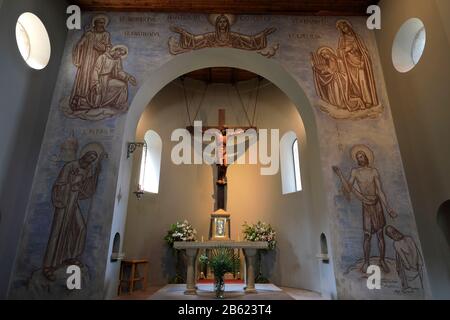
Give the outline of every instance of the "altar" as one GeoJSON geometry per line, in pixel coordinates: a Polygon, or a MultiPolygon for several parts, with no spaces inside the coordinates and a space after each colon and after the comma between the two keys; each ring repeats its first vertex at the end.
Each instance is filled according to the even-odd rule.
{"type": "Polygon", "coordinates": [[[245,261],[246,275],[245,280],[246,282],[245,293],[256,293],[255,284],[255,259],[257,251],[258,250],[268,249],[268,242],[235,241],[229,240],[231,241],[216,241],[194,242],[183,242],[185,241],[174,242],[174,248],[180,250],[185,250],[188,260],[187,264],[186,287],[185,295],[196,295],[197,291],[196,284],[195,268],[198,254],[200,249],[228,248],[233,249],[242,249],[245,257],[245,261]]]}

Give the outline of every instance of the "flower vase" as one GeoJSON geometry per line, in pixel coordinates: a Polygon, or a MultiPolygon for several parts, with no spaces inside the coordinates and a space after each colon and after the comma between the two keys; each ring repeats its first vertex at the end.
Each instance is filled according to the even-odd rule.
{"type": "Polygon", "coordinates": [[[214,280],[214,289],[216,296],[216,298],[221,299],[225,298],[224,297],[225,286],[224,277],[222,276],[220,277],[215,277],[214,280]]]}

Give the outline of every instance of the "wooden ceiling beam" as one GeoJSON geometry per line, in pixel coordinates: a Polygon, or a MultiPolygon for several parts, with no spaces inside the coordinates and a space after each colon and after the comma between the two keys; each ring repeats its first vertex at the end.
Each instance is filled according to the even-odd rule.
{"type": "Polygon", "coordinates": [[[100,11],[137,11],[160,12],[207,13],[220,13],[224,12],[232,14],[268,14],[291,15],[310,15],[333,16],[366,15],[366,10],[369,5],[373,4],[377,4],[380,0],[292,0],[288,1],[284,0],[248,0],[244,1],[232,0],[195,0],[191,1],[177,0],[75,0],[74,2],[82,7],[83,10],[100,11]]]}

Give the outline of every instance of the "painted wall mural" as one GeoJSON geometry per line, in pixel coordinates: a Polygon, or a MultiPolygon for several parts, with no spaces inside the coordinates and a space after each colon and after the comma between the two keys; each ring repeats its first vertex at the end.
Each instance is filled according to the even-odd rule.
{"type": "MultiPolygon", "coordinates": [[[[347,201],[352,202],[351,195],[361,204],[362,224],[362,246],[363,258],[357,257],[353,265],[349,266],[346,273],[355,275],[359,272],[364,278],[367,274],[367,270],[370,265],[378,265],[381,269],[385,279],[390,279],[391,283],[385,286],[404,293],[414,293],[419,290],[423,290],[423,280],[424,264],[420,252],[412,238],[403,234],[391,225],[387,225],[386,218],[386,212],[394,225],[398,215],[389,202],[388,197],[383,187],[381,175],[374,165],[374,153],[367,145],[355,145],[350,150],[350,157],[354,162],[348,180],[337,165],[332,168],[342,185],[341,191],[347,201]],[[393,246],[392,256],[386,256],[386,245],[393,246]],[[376,234],[377,251],[372,249],[372,238],[376,234]],[[412,282],[416,279],[420,281],[413,286],[412,282]],[[386,244],[385,235],[389,237],[386,244]],[[397,287],[400,280],[401,288],[397,287]],[[395,281],[397,276],[399,281],[395,281]]],[[[352,210],[352,214],[358,214],[352,210]]]]}
{"type": "Polygon", "coordinates": [[[175,26],[171,26],[171,31],[179,34],[179,41],[172,37],[169,38],[169,50],[171,54],[175,55],[204,48],[221,47],[227,47],[255,51],[260,54],[269,58],[274,56],[279,48],[279,44],[268,46],[268,36],[276,31],[276,28],[270,27],[255,35],[247,35],[240,33],[231,31],[231,27],[235,20],[235,16],[223,14],[211,14],[208,19],[215,27],[215,31],[197,35],[189,32],[182,28],[175,26]]]}
{"type": "Polygon", "coordinates": [[[359,119],[376,117],[383,111],[383,107],[379,103],[378,95],[374,78],[371,55],[363,41],[360,37],[353,29],[351,24],[346,20],[339,20],[336,24],[337,29],[341,32],[337,49],[335,50],[328,46],[322,46],[314,53],[312,53],[312,62],[316,91],[322,100],[320,109],[336,119],[359,119]]]}
{"type": "Polygon", "coordinates": [[[122,62],[128,55],[128,47],[119,44],[112,46],[110,33],[105,29],[110,19],[104,15],[98,15],[92,19],[92,26],[87,29],[73,49],[73,63],[77,71],[70,98],[63,101],[62,108],[66,116],[89,120],[100,120],[128,111],[128,82],[135,87],[137,84],[136,79],[131,75],[127,73],[123,70],[122,62]]]}
{"type": "Polygon", "coordinates": [[[85,248],[87,227],[91,206],[89,204],[86,213],[81,212],[80,203],[82,200],[93,201],[93,196],[96,192],[98,179],[101,169],[101,162],[107,156],[101,144],[91,143],[82,149],[80,158],[66,163],[62,169],[53,185],[52,192],[52,203],[54,207],[54,213],[50,235],[44,258],[43,267],[44,276],[51,281],[56,281],[55,273],[61,266],[76,265],[83,268],[81,257],[85,248]]]}
{"type": "Polygon", "coordinates": [[[249,16],[116,12],[107,14],[87,13],[83,15],[84,30],[69,32],[65,52],[63,56],[27,210],[27,214],[9,293],[10,298],[103,298],[114,209],[122,197],[123,185],[117,188],[117,183],[125,121],[129,115],[127,111],[139,87],[162,66],[181,54],[209,47],[229,47],[253,52],[275,60],[298,82],[313,106],[320,143],[321,162],[331,231],[329,240],[338,298],[381,299],[424,298],[428,293],[427,277],[394,127],[373,31],[367,30],[365,18],[351,17],[249,16]],[[65,267],[69,262],[82,266],[84,291],[68,291],[65,285],[65,267]],[[366,288],[367,276],[364,272],[368,263],[379,264],[383,268],[382,289],[371,291],[366,288]]]}

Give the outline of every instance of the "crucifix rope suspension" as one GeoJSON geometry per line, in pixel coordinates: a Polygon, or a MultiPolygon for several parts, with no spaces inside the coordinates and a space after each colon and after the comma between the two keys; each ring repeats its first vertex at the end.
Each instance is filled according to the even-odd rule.
{"type": "Polygon", "coordinates": [[[256,90],[256,95],[254,103],[252,120],[251,121],[247,110],[247,108],[248,110],[251,102],[249,97],[249,101],[248,106],[246,109],[245,107],[241,93],[236,83],[232,83],[236,91],[239,98],[240,104],[245,114],[250,127],[254,127],[256,115],[257,105],[259,94],[261,82],[261,77],[258,77],[258,82],[256,90]]]}
{"type": "Polygon", "coordinates": [[[185,101],[186,110],[188,117],[189,125],[191,126],[193,125],[193,121],[194,119],[194,122],[197,117],[202,105],[208,89],[209,85],[209,83],[206,83],[202,94],[201,99],[198,106],[195,114],[193,120],[191,120],[189,108],[189,102],[187,94],[185,82],[185,77],[181,78],[181,79],[183,90],[184,97],[185,101]]]}

